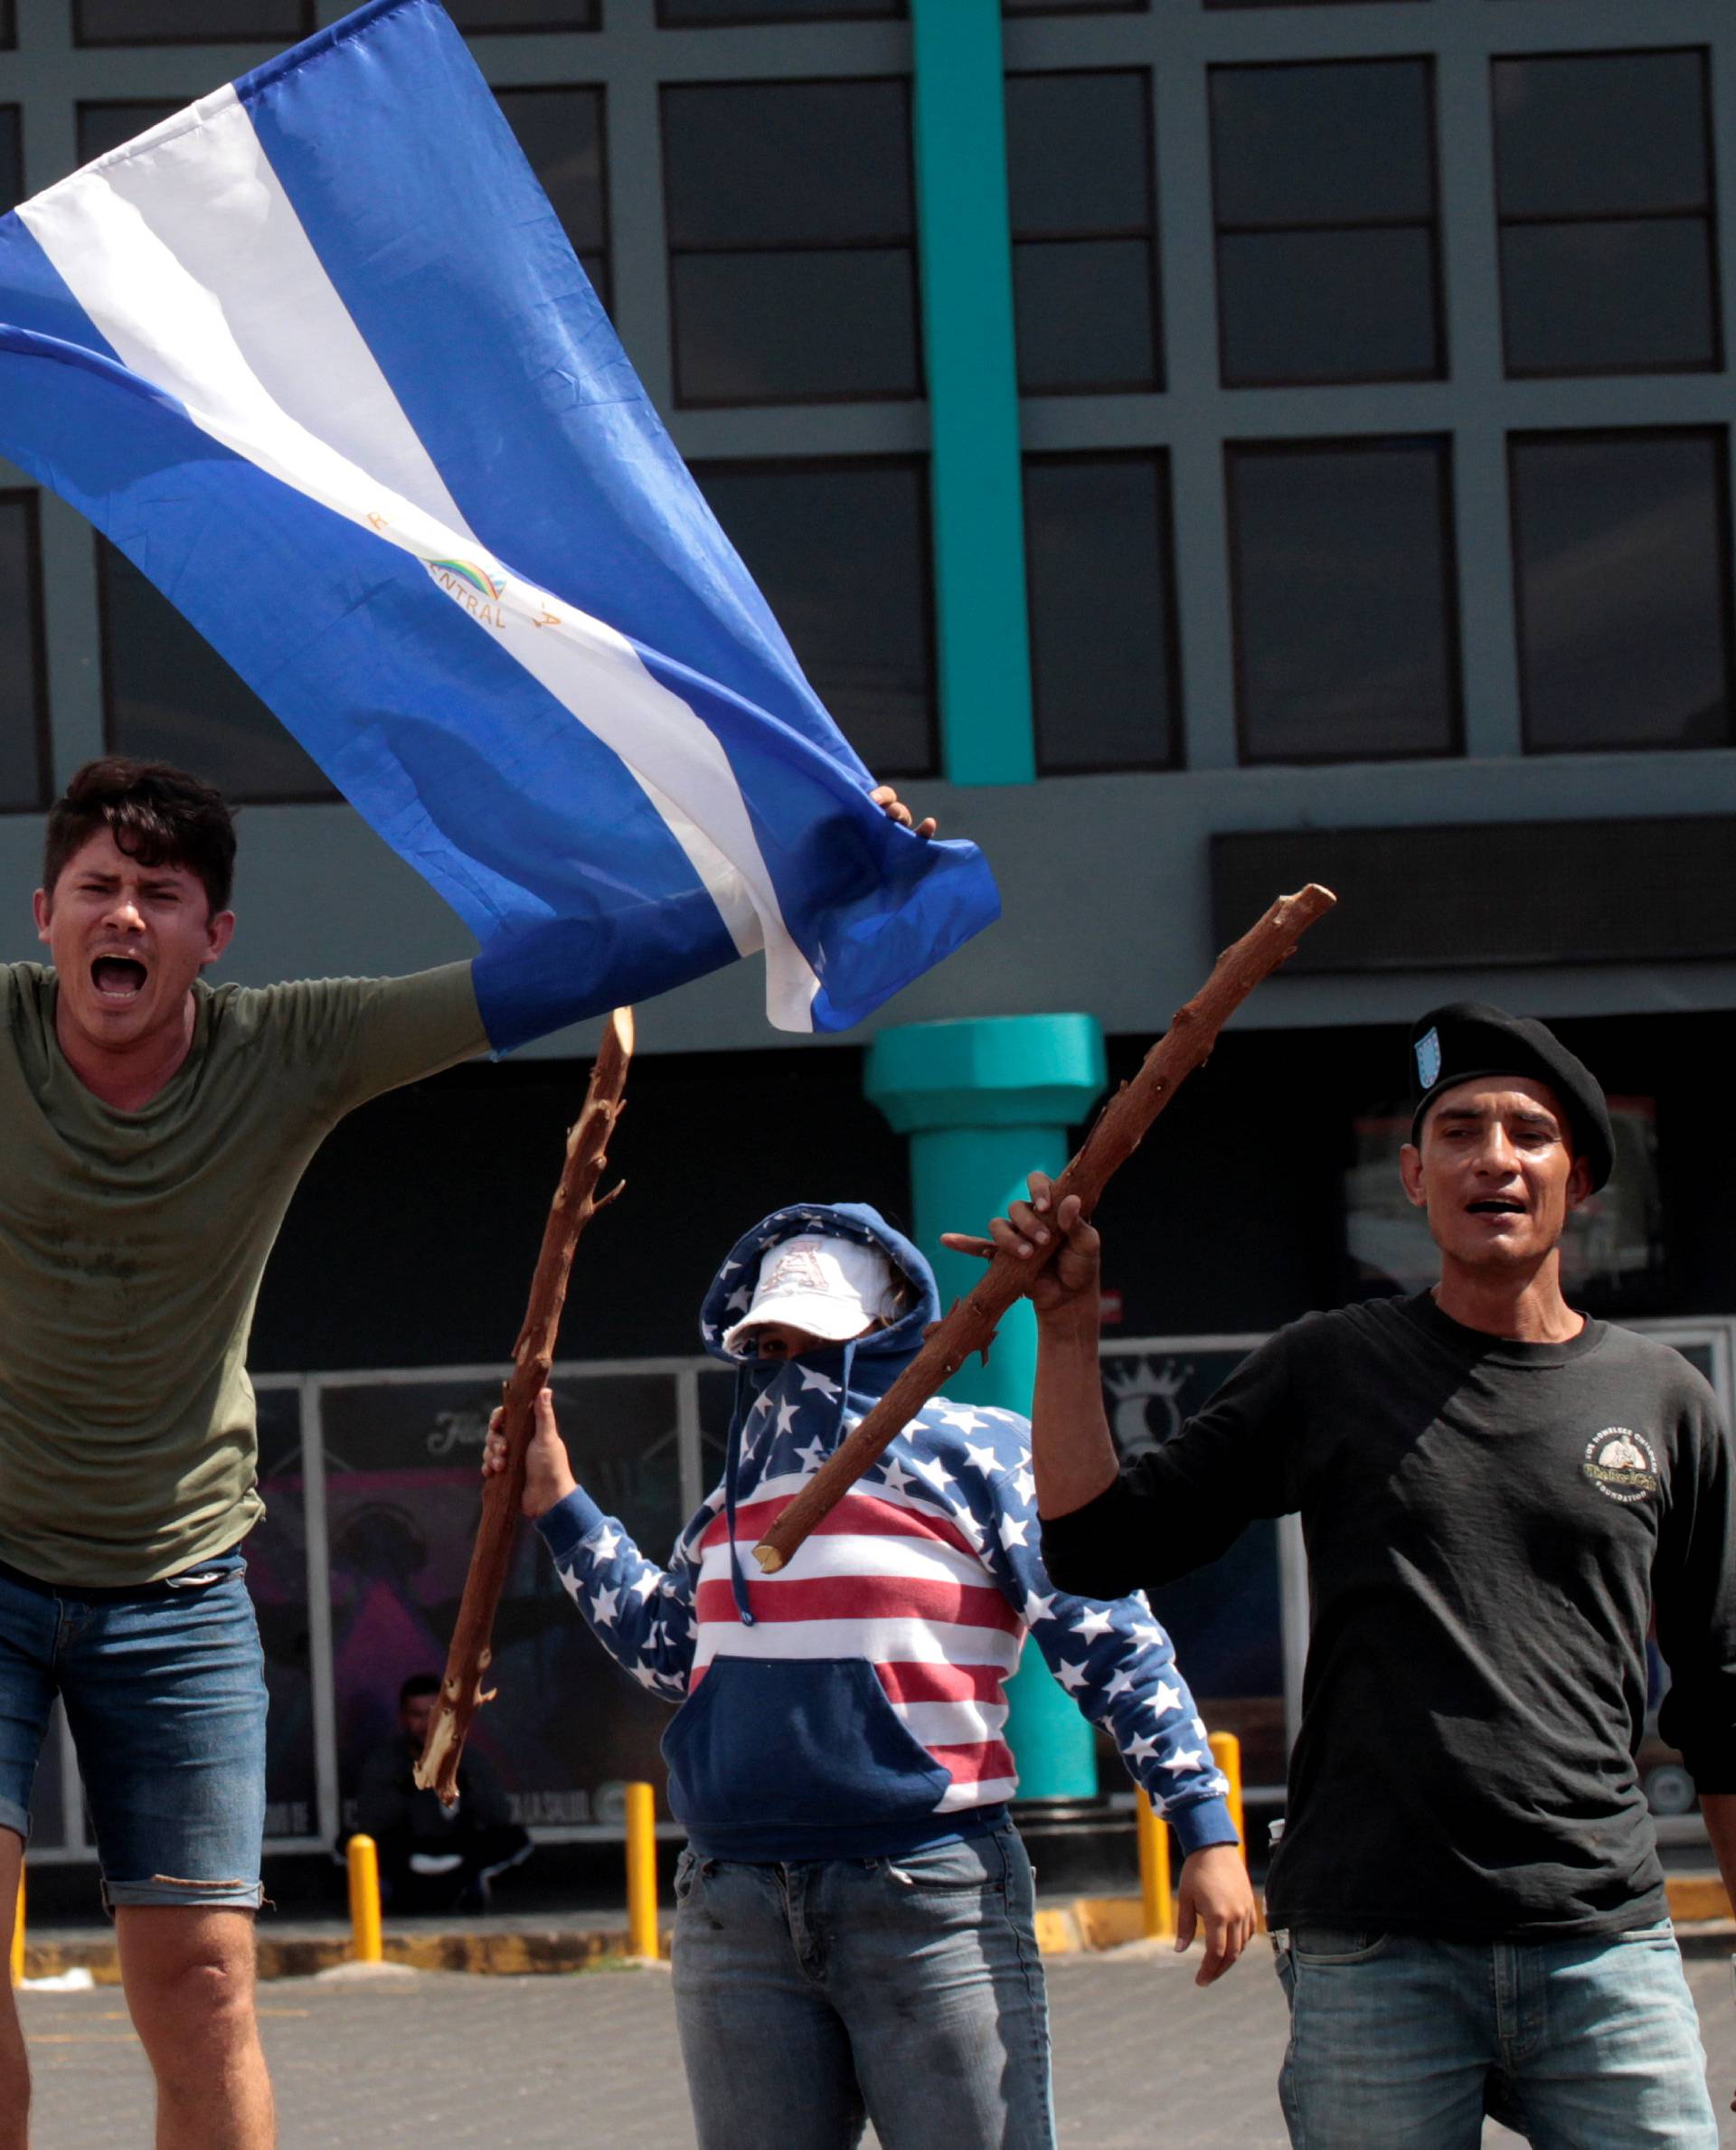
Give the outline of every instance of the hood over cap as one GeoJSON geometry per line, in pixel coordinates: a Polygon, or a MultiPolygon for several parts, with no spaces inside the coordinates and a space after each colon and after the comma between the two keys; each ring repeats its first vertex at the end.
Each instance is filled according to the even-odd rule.
{"type": "Polygon", "coordinates": [[[848,1414],[864,1415],[891,1385],[921,1344],[925,1328],[939,1317],[938,1294],[931,1268],[915,1246],[868,1204],[792,1204],[768,1215],[738,1240],[714,1278],[702,1306],[701,1335],[707,1353],[736,1367],[736,1392],[729,1435],[724,1483],[726,1514],[729,1522],[731,1590],[742,1622],[754,1625],[746,1574],[741,1566],[735,1533],[737,1495],[749,1412],[767,1391],[792,1378],[799,1383],[803,1369],[828,1379],[835,1371],[836,1414],[828,1446],[835,1448],[844,1434],[848,1414]],[[731,1334],[751,1306],[763,1259],[769,1249],[793,1239],[838,1238],[881,1253],[907,1293],[906,1305],[882,1327],[793,1360],[757,1360],[750,1348],[729,1348],[731,1334]]]}

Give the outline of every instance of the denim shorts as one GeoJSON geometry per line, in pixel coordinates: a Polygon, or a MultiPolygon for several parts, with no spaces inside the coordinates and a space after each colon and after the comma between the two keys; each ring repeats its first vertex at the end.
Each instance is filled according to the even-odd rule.
{"type": "Polygon", "coordinates": [[[258,1630],[240,1551],[229,1551],[164,1582],[133,1590],[80,1591],[0,1572],[0,1825],[28,1838],[32,1788],[54,1696],[61,1696],[73,1738],[102,1873],[103,1898],[108,1905],[213,1905],[257,1909],[264,1815],[266,1693],[258,1630]]]}

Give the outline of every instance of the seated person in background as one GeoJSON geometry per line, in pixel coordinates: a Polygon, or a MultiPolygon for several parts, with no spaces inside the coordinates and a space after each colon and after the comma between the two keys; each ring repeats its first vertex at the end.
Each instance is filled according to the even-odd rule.
{"type": "Polygon", "coordinates": [[[382,1898],[400,1915],[488,1909],[491,1883],[501,1872],[523,1861],[533,1848],[526,1830],[512,1821],[505,1796],[487,1764],[471,1747],[462,1758],[458,1776],[459,1802],[452,1810],[444,1806],[435,1792],[417,1789],[411,1771],[421,1751],[441,1684],[438,1674],[421,1673],[406,1679],[399,1693],[399,1734],[375,1749],[363,1764],[356,1804],[356,1831],[373,1837],[378,1849],[382,1898]]]}

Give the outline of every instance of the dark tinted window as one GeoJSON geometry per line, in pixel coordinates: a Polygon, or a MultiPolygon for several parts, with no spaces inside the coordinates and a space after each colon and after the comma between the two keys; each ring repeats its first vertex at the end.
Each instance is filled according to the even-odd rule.
{"type": "Polygon", "coordinates": [[[677,399],[690,405],[916,395],[920,382],[908,87],[901,81],[854,81],[667,86],[662,94],[677,399]]]}
{"type": "Polygon", "coordinates": [[[1525,734],[1533,750],[1715,745],[1731,740],[1727,453],[1723,431],[1516,436],[1510,450],[1525,734]]]}
{"type": "Polygon", "coordinates": [[[1712,369],[1721,362],[1713,245],[1706,55],[1697,50],[1497,60],[1493,70],[1507,370],[1520,375],[1712,369]]]}
{"type": "Polygon", "coordinates": [[[289,43],[311,33],[316,25],[313,0],[73,0],[74,41],[85,44],[111,44],[268,40],[289,43]]]}
{"type": "Polygon", "coordinates": [[[1007,16],[1123,13],[1145,13],[1149,5],[1149,0],[1002,0],[1002,13],[1007,16]]]}
{"type": "Polygon", "coordinates": [[[80,104],[77,110],[78,154],[80,163],[88,163],[136,138],[184,107],[186,99],[111,101],[80,104]]]}
{"type": "Polygon", "coordinates": [[[816,693],[867,765],[881,775],[931,773],[937,764],[927,496],[923,467],[913,459],[824,463],[700,464],[694,475],[780,623],[816,693]]]}
{"type": "Polygon", "coordinates": [[[0,106],[0,213],[9,211],[23,196],[22,146],[18,108],[11,106],[0,106]]]}
{"type": "Polygon", "coordinates": [[[448,11],[461,30],[471,33],[548,29],[589,30],[600,26],[600,0],[448,0],[448,11]]]}
{"type": "Polygon", "coordinates": [[[610,301],[603,91],[593,88],[550,88],[497,90],[500,105],[605,306],[610,301]]]}
{"type": "Polygon", "coordinates": [[[1014,75],[1006,83],[1008,164],[1016,297],[1020,386],[1028,392],[1152,388],[1162,386],[1157,313],[1148,74],[1131,71],[1014,75]]]}
{"type": "Polygon", "coordinates": [[[1415,439],[1234,448],[1228,452],[1234,609],[1242,757],[1253,761],[1375,758],[1453,752],[1458,741],[1458,687],[1448,467],[1445,442],[1415,439]]]}
{"type": "Polygon", "coordinates": [[[16,43],[15,16],[13,0],[0,0],[0,47],[11,47],[16,43]]]}
{"type": "Polygon", "coordinates": [[[1222,376],[1227,386],[1425,378],[1444,371],[1439,307],[1431,68],[1428,61],[1400,61],[1215,68],[1210,79],[1222,376]]]}
{"type": "Polygon", "coordinates": [[[1025,464],[1024,492],[1033,678],[1040,765],[1044,771],[1165,766],[1176,759],[1178,723],[1171,519],[1166,458],[1156,451],[1125,455],[1033,457],[1025,464]]]}
{"type": "Polygon", "coordinates": [[[897,17],[906,12],[901,0],[657,0],[657,21],[667,27],[897,17]]]}
{"type": "Polygon", "coordinates": [[[98,550],[108,743],[112,750],[144,759],[163,759],[195,771],[238,800],[335,797],[332,785],[273,714],[193,627],[122,553],[99,536],[98,550]]]}
{"type": "Polygon", "coordinates": [[[7,660],[0,665],[0,809],[35,808],[43,804],[47,720],[42,646],[41,571],[36,500],[33,493],[0,493],[0,647],[7,660]]]}

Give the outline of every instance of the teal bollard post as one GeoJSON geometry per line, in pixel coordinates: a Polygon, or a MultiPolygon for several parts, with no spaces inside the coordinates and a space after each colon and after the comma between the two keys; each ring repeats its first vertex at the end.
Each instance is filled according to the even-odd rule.
{"type": "MultiPolygon", "coordinates": [[[[978,1231],[1019,1194],[1032,1168],[1057,1174],[1067,1161],[1067,1130],[1086,1117],[1106,1085],[1103,1042],[1096,1019],[1080,1014],[989,1018],[908,1025],[881,1033],[871,1046],[864,1080],[867,1097],[910,1142],[916,1239],[935,1265],[943,1309],[968,1288],[981,1265],[939,1245],[943,1231],[978,1231]]],[[[1022,1800],[1092,1797],[1098,1788],[1092,1730],[1032,1646],[1009,1685],[1008,1740],[1019,1767],[1022,1800]]],[[[948,1392],[962,1400],[1029,1413],[1035,1369],[1036,1329],[1031,1305],[1022,1300],[1005,1319],[986,1363],[974,1359],[948,1382],[948,1392]]]]}

